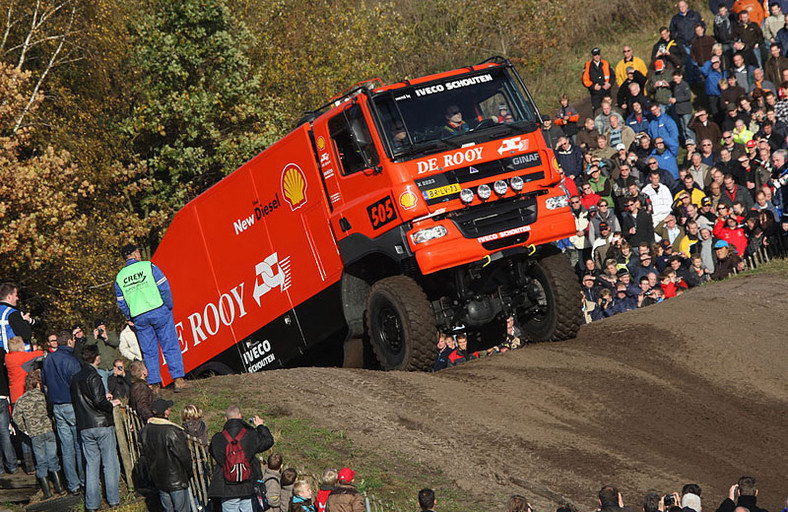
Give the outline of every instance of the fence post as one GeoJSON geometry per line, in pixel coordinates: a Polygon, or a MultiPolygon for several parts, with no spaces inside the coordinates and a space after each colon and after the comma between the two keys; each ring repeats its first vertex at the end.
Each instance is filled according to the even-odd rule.
{"type": "Polygon", "coordinates": [[[129,445],[129,440],[127,436],[126,421],[126,407],[115,407],[113,410],[113,416],[117,441],[125,475],[127,486],[129,490],[133,490],[134,486],[132,477],[133,465],[134,463],[129,445]]]}

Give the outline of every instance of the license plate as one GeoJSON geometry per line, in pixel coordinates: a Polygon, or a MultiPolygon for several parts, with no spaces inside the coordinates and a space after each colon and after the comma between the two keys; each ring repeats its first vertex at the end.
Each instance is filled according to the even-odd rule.
{"type": "Polygon", "coordinates": [[[461,192],[461,186],[457,184],[450,185],[432,189],[425,191],[425,195],[426,199],[433,199],[461,192]]]}

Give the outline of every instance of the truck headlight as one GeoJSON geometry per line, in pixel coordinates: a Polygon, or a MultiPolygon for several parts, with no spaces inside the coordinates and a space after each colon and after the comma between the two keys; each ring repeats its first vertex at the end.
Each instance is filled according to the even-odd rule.
{"type": "Polygon", "coordinates": [[[569,199],[564,195],[560,195],[562,196],[552,197],[547,199],[545,205],[548,210],[553,210],[561,208],[568,207],[569,205],[569,199]]]}
{"type": "Polygon", "coordinates": [[[522,178],[518,176],[514,176],[516,177],[511,178],[510,183],[511,188],[516,192],[520,192],[523,188],[524,186],[524,182],[522,178]]]}
{"type": "Polygon", "coordinates": [[[483,184],[478,186],[477,191],[477,195],[478,195],[480,199],[485,200],[489,199],[491,195],[491,190],[490,186],[486,184],[483,184]]]}
{"type": "Polygon", "coordinates": [[[462,202],[466,204],[470,204],[473,200],[474,196],[474,194],[472,190],[465,188],[467,189],[462,189],[460,193],[460,198],[462,202]]]}
{"type": "Polygon", "coordinates": [[[448,230],[442,225],[435,226],[417,231],[411,234],[411,239],[414,244],[420,244],[428,241],[446,236],[448,234],[448,230]]]}
{"type": "Polygon", "coordinates": [[[494,184],[493,186],[494,190],[497,195],[501,196],[505,195],[508,189],[507,183],[505,181],[501,180],[497,180],[494,184]]]}

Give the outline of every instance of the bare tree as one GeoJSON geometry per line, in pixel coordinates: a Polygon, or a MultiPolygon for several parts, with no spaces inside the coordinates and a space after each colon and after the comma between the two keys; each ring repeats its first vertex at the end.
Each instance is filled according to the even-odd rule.
{"type": "Polygon", "coordinates": [[[5,25],[0,43],[0,54],[7,60],[15,60],[17,69],[33,71],[37,77],[27,102],[14,122],[13,134],[23,127],[25,119],[33,107],[47,77],[55,67],[80,59],[73,56],[69,44],[75,33],[73,29],[78,5],[74,0],[63,0],[50,3],[44,0],[36,0],[33,4],[24,4],[30,10],[18,9],[15,1],[10,1],[5,11],[5,25]]]}

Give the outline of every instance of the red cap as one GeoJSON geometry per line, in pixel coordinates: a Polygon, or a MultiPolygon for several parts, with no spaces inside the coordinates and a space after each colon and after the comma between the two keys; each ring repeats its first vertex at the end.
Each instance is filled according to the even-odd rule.
{"type": "Polygon", "coordinates": [[[354,477],[356,473],[352,469],[345,467],[338,472],[338,478],[339,482],[344,483],[348,483],[352,482],[354,477]]]}
{"type": "Polygon", "coordinates": [[[748,148],[752,148],[756,147],[757,144],[755,140],[749,140],[748,142],[747,140],[746,147],[748,148]]]}

